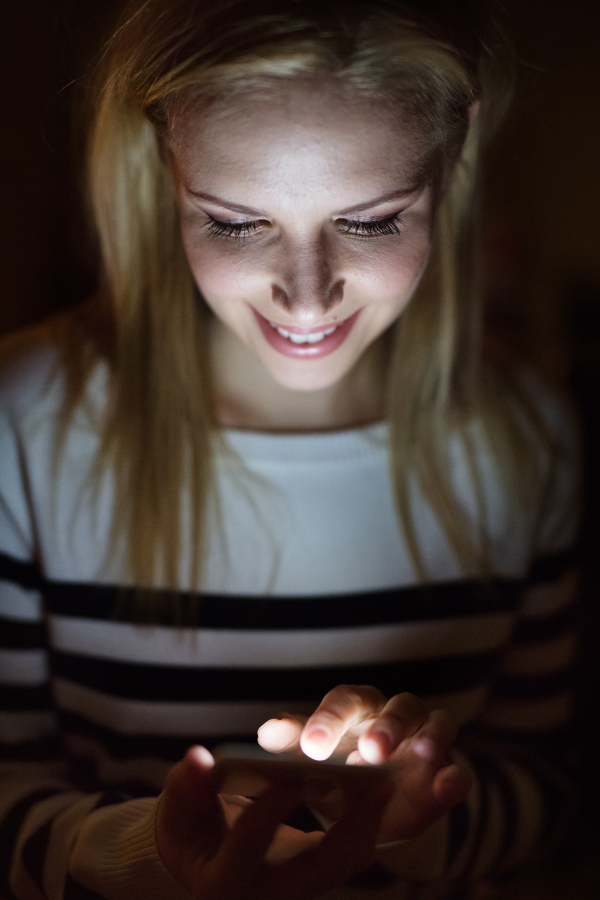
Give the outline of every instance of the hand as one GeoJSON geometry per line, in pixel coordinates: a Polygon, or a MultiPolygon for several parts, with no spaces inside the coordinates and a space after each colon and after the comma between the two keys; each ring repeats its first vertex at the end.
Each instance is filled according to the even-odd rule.
{"type": "Polygon", "coordinates": [[[159,801],[156,824],[157,847],[162,860],[173,876],[198,900],[307,900],[346,881],[371,863],[383,813],[393,788],[386,782],[373,791],[357,786],[348,787],[344,797],[344,813],[326,835],[321,832],[306,834],[281,824],[301,799],[303,785],[273,783],[253,802],[218,795],[211,777],[213,758],[204,747],[192,747],[181,762],[171,769],[159,801]]]}
{"type": "Polygon", "coordinates": [[[394,793],[382,819],[378,842],[383,843],[417,836],[467,795],[472,783],[471,773],[463,766],[446,763],[446,754],[457,733],[457,726],[443,709],[428,713],[420,700],[407,692],[394,696],[387,702],[381,693],[373,687],[340,685],[329,692],[315,712],[307,719],[291,716],[269,720],[259,729],[258,740],[262,747],[272,752],[293,751],[302,752],[314,759],[326,759],[335,752],[344,754],[347,763],[361,765],[387,763],[392,767],[395,783],[394,793]]]}

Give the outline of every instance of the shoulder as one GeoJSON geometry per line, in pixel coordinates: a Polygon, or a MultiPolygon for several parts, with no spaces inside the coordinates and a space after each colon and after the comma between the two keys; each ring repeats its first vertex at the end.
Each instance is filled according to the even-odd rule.
{"type": "Polygon", "coordinates": [[[0,341],[0,400],[7,414],[20,418],[43,398],[60,376],[61,366],[60,341],[59,334],[64,328],[62,321],[54,320],[32,328],[9,335],[0,341]]]}
{"type": "Polygon", "coordinates": [[[556,382],[552,382],[533,369],[528,369],[519,373],[518,380],[524,395],[543,424],[548,438],[554,450],[565,449],[571,452],[578,453],[580,440],[578,419],[572,399],[563,386],[556,382]]]}
{"type": "Polygon", "coordinates": [[[47,408],[48,404],[59,409],[64,398],[66,381],[63,350],[75,313],[67,313],[49,319],[36,326],[6,336],[0,342],[0,405],[7,416],[17,422],[27,419],[42,406],[47,408]]]}
{"type": "Polygon", "coordinates": [[[104,372],[101,364],[103,335],[98,327],[99,337],[93,331],[100,318],[91,302],[47,320],[35,327],[12,334],[0,341],[0,406],[6,415],[16,423],[44,417],[48,421],[69,406],[75,408],[90,388],[96,395],[99,379],[104,383],[104,372]],[[91,379],[92,374],[100,377],[91,379]]]}
{"type": "Polygon", "coordinates": [[[507,433],[504,445],[507,469],[505,483],[512,483],[512,495],[519,494],[527,516],[530,520],[532,539],[531,553],[533,557],[556,552],[573,545],[577,538],[580,514],[581,468],[581,444],[578,420],[574,405],[565,388],[537,371],[529,368],[517,372],[505,382],[504,427],[507,433]]]}

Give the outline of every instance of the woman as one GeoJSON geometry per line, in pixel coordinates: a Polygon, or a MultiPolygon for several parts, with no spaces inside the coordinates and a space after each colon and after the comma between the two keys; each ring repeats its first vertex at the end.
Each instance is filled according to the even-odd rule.
{"type": "Polygon", "coordinates": [[[102,262],[102,290],[93,304],[9,348],[3,372],[2,609],[6,624],[7,748],[4,816],[7,896],[261,898],[449,895],[467,880],[508,873],[556,839],[572,800],[559,740],[570,710],[562,679],[572,656],[572,557],[576,512],[570,424],[559,402],[532,374],[509,375],[481,359],[475,241],[477,182],[481,152],[505,106],[492,36],[480,37],[466,4],[247,2],[145,1],[128,7],[104,57],[90,152],[91,196],[102,262]],[[338,749],[351,764],[389,763],[393,782],[371,791],[349,786],[341,809],[317,803],[298,828],[299,791],[276,781],[254,802],[217,794],[208,749],[228,739],[256,739],[266,748],[325,759],[338,749]],[[454,749],[455,722],[465,726],[454,749]]]}

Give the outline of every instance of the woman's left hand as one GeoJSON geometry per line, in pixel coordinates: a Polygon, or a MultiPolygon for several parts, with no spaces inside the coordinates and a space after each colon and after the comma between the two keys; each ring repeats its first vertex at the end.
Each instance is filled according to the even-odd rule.
{"type": "Polygon", "coordinates": [[[335,753],[344,755],[348,764],[364,765],[386,763],[392,767],[396,787],[383,818],[378,839],[380,843],[416,837],[467,795],[473,779],[467,767],[447,762],[447,752],[459,729],[447,712],[439,710],[428,713],[422,701],[410,693],[397,694],[387,702],[382,694],[374,687],[339,685],[327,694],[317,709],[308,719],[292,716],[269,720],[259,729],[258,740],[262,747],[272,752],[292,751],[301,752],[314,759],[323,760],[335,753]]]}

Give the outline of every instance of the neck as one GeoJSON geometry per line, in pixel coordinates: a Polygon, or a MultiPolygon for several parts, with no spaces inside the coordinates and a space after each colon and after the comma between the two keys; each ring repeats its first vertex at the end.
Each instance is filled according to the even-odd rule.
{"type": "Polygon", "coordinates": [[[276,382],[262,365],[233,332],[223,326],[216,319],[212,319],[210,331],[210,351],[217,419],[222,427],[268,432],[309,432],[328,431],[362,426],[384,418],[384,373],[385,365],[380,340],[367,350],[357,365],[337,383],[326,388],[312,391],[298,391],[289,389],[276,382]]]}

